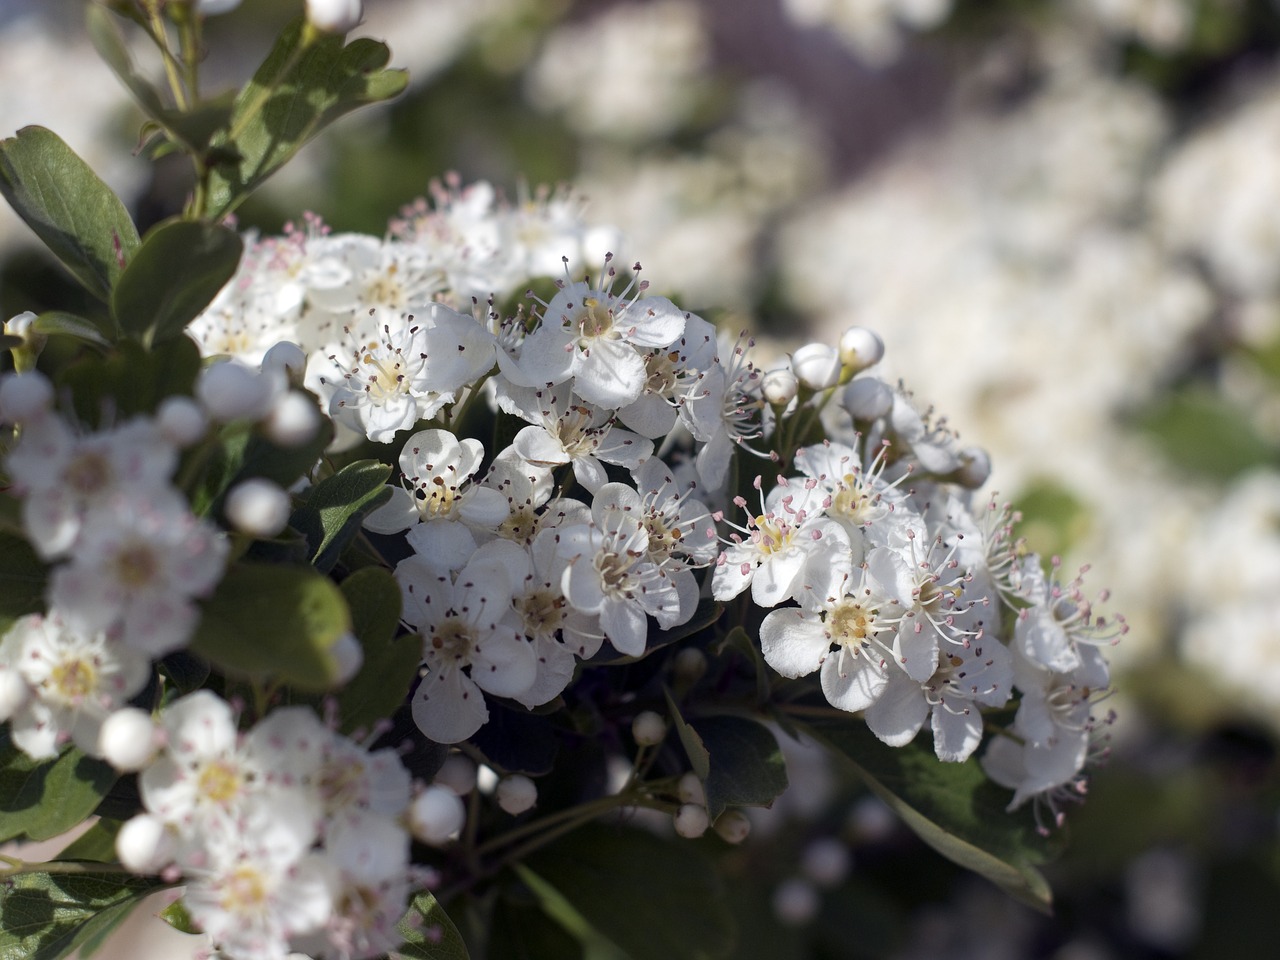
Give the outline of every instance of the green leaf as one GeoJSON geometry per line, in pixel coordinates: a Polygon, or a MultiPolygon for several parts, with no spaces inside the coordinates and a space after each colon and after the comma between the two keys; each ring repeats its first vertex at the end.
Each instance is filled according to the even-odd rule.
{"type": "Polygon", "coordinates": [[[584,960],[583,949],[576,937],[553,919],[536,902],[517,901],[505,895],[496,904],[489,928],[490,932],[486,955],[504,960],[584,960]]]}
{"type": "Polygon", "coordinates": [[[99,819],[88,829],[59,852],[56,859],[61,860],[87,860],[99,862],[114,862],[116,858],[115,839],[122,825],[121,821],[99,819]]]}
{"type": "Polygon", "coordinates": [[[31,330],[37,334],[70,336],[98,346],[107,347],[111,345],[115,332],[92,320],[63,311],[49,311],[39,315],[32,324],[31,330]]]}
{"type": "Polygon", "coordinates": [[[90,816],[118,778],[118,774],[106,763],[89,757],[74,747],[69,747],[58,758],[36,761],[25,755],[11,742],[9,730],[0,731],[0,841],[23,837],[36,841],[51,839],[78,825],[90,816]]]}
{"type": "Polygon", "coordinates": [[[298,20],[282,34],[272,51],[235,101],[227,138],[215,138],[214,145],[234,152],[237,159],[214,165],[210,181],[209,215],[216,219],[230,212],[251,192],[328,124],[358,107],[394,97],[404,89],[409,79],[404,71],[383,69],[391,56],[386,45],[363,37],[345,45],[343,36],[323,36],[304,46],[305,22],[298,20]]]}
{"type": "Polygon", "coordinates": [[[342,731],[349,734],[358,729],[368,729],[377,721],[391,716],[405,699],[416,675],[422,658],[421,641],[415,634],[397,638],[401,605],[400,588],[390,573],[382,568],[366,567],[348,576],[340,586],[350,609],[353,632],[360,641],[364,658],[359,671],[343,689],[339,697],[342,731]]]}
{"type": "Polygon", "coordinates": [[[210,599],[203,604],[202,618],[189,649],[231,676],[278,680],[308,691],[322,691],[336,685],[341,668],[331,648],[352,626],[344,597],[331,580],[311,569],[241,562],[232,567],[210,599]]]}
{"type": "Polygon", "coordinates": [[[0,629],[6,630],[13,620],[28,614],[42,612],[44,608],[44,594],[48,571],[25,538],[12,533],[0,531],[0,629]]]}
{"type": "Polygon", "coordinates": [[[159,918],[179,932],[193,935],[202,933],[191,917],[182,899],[177,899],[158,914],[159,918]]]}
{"type": "Polygon", "coordinates": [[[635,662],[648,656],[660,649],[687,638],[718,621],[723,611],[722,602],[704,598],[699,603],[690,619],[686,623],[675,626],[668,630],[650,633],[645,650],[639,657],[614,655],[609,653],[592,658],[590,662],[592,666],[605,665],[617,665],[635,662]]]}
{"type": "Polygon", "coordinates": [[[1168,459],[1179,468],[1208,479],[1224,482],[1254,467],[1276,464],[1280,459],[1280,452],[1260,435],[1248,413],[1204,387],[1195,387],[1167,396],[1159,405],[1142,415],[1139,422],[1155,439],[1168,459]]]}
{"type": "Polygon", "coordinates": [[[39,126],[27,126],[14,137],[0,141],[0,193],[47,246],[91,293],[106,301],[124,266],[140,242],[134,224],[121,201],[55,133],[39,126]]]}
{"type": "Polygon", "coordinates": [[[290,525],[305,535],[311,547],[311,560],[317,568],[326,572],[332,569],[347,544],[359,533],[364,517],[372,510],[386,502],[391,492],[387,484],[392,468],[373,459],[353,462],[309,489],[290,519],[290,525]]]}
{"type": "Polygon", "coordinates": [[[157,878],[104,873],[99,875],[31,873],[13,877],[0,887],[0,960],[59,960],[78,948],[86,959],[147,895],[166,885],[157,878]]]}
{"type": "Polygon", "coordinates": [[[697,732],[686,723],[670,691],[664,690],[667,701],[669,713],[674,727],[689,760],[693,771],[701,781],[705,782],[710,774],[711,760],[710,754],[697,732]]]}
{"type": "Polygon", "coordinates": [[[644,831],[591,823],[532,855],[518,872],[536,891],[549,913],[572,930],[562,912],[567,904],[588,926],[632,960],[703,960],[730,955],[735,931],[719,875],[691,842],[665,840],[644,831]],[[559,904],[543,895],[548,886],[564,900],[559,904]]]}
{"type": "Polygon", "coordinates": [[[151,229],[118,280],[111,296],[112,313],[122,331],[146,344],[176,338],[233,276],[239,264],[244,244],[230,228],[202,222],[170,220],[151,229]]]}
{"type": "Polygon", "coordinates": [[[412,960],[469,960],[469,955],[461,936],[453,923],[433,896],[429,893],[424,892],[417,895],[411,903],[409,911],[397,927],[397,931],[403,938],[403,942],[390,956],[408,958],[412,960]]]}
{"type": "Polygon", "coordinates": [[[784,758],[774,734],[758,722],[741,717],[725,715],[699,718],[691,722],[710,757],[709,774],[704,778],[708,812],[713,822],[727,806],[768,806],[787,788],[787,776],[784,758]]]}
{"type": "Polygon", "coordinates": [[[837,755],[847,760],[868,785],[920,838],[948,859],[989,879],[1011,895],[1043,913],[1051,911],[1052,891],[1036,867],[1054,858],[1062,840],[1041,837],[1030,811],[1005,812],[1011,794],[988,779],[977,762],[943,763],[919,739],[899,749],[884,745],[856,718],[843,719],[821,719],[808,722],[805,727],[837,755]]]}
{"type": "Polygon", "coordinates": [[[162,399],[174,395],[191,395],[201,364],[199,349],[188,337],[177,337],[147,350],[135,342],[122,339],[106,357],[88,353],[63,370],[60,385],[71,389],[76,413],[81,421],[91,426],[120,421],[132,415],[153,413],[162,399]]]}

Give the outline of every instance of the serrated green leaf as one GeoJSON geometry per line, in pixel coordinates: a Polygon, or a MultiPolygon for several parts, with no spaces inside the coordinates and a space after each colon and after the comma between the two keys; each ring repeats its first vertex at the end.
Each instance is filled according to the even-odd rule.
{"type": "Polygon", "coordinates": [[[421,640],[415,635],[397,637],[401,604],[400,588],[390,573],[382,568],[366,567],[348,576],[340,585],[351,612],[353,632],[360,641],[364,658],[360,669],[340,693],[339,700],[342,731],[348,734],[358,729],[368,729],[377,721],[389,717],[401,706],[412,684],[422,659],[421,640]]]}
{"type": "Polygon", "coordinates": [[[61,311],[49,311],[38,316],[31,326],[33,332],[44,335],[59,335],[73,337],[98,346],[109,347],[114,339],[114,332],[90,319],[61,311]]]}
{"type": "Polygon", "coordinates": [[[150,230],[117,280],[111,299],[112,314],[123,332],[148,345],[177,337],[235,274],[243,249],[241,238],[229,228],[208,223],[178,220],[170,220],[150,230]]]}
{"type": "Polygon", "coordinates": [[[786,766],[781,750],[773,733],[759,723],[743,717],[725,715],[699,718],[691,722],[709,755],[709,772],[704,779],[708,812],[713,822],[729,806],[768,806],[787,788],[786,766]]]}
{"type": "Polygon", "coordinates": [[[430,893],[423,892],[417,895],[411,903],[409,911],[396,929],[404,941],[390,956],[407,958],[407,960],[469,960],[469,955],[462,938],[452,921],[430,893]]]}
{"type": "Polygon", "coordinates": [[[599,934],[633,960],[704,960],[731,955],[735,928],[720,879],[713,865],[690,842],[665,840],[647,832],[628,828],[589,824],[529,857],[521,874],[527,880],[530,875],[550,886],[599,934]]]}
{"type": "Polygon", "coordinates": [[[988,779],[977,762],[943,763],[919,739],[899,749],[882,744],[856,717],[847,719],[820,719],[807,722],[805,728],[853,767],[866,783],[921,839],[950,860],[989,879],[1012,896],[1042,912],[1051,911],[1052,893],[1038,866],[1054,858],[1061,841],[1039,835],[1031,811],[1005,812],[1011,795],[988,779]]]}
{"type": "Polygon", "coordinates": [[[29,873],[13,877],[0,887],[0,960],[58,960],[79,948],[83,957],[88,957],[146,896],[166,885],[156,878],[104,873],[100,875],[29,873]]]}
{"type": "Polygon", "coordinates": [[[0,190],[13,208],[76,278],[95,296],[107,301],[115,282],[140,242],[134,225],[122,202],[98,176],[53,132],[38,126],[27,126],[14,137],[0,141],[0,190]]]}
{"type": "Polygon", "coordinates": [[[384,44],[362,37],[346,45],[343,36],[323,36],[304,48],[305,24],[300,19],[286,29],[258,71],[237,98],[232,111],[228,140],[215,139],[214,146],[234,151],[237,159],[214,165],[210,182],[209,216],[219,218],[230,212],[251,192],[328,124],[358,107],[394,97],[404,89],[409,79],[403,71],[383,69],[391,56],[384,44]]]}
{"type": "Polygon", "coordinates": [[[353,462],[308,490],[290,518],[290,525],[305,535],[312,549],[311,560],[317,568],[326,572],[332,569],[347,544],[358,534],[364,518],[371,511],[385,502],[392,495],[387,483],[392,468],[373,459],[353,462]]]}
{"type": "Polygon", "coordinates": [[[231,676],[277,680],[304,690],[317,692],[333,687],[342,671],[332,647],[351,627],[350,615],[342,593],[332,581],[312,569],[241,562],[231,568],[212,597],[202,605],[202,617],[189,649],[231,676]]]}
{"type": "Polygon", "coordinates": [[[691,636],[699,631],[716,623],[723,612],[723,604],[717,600],[703,599],[699,603],[690,619],[686,623],[675,626],[668,630],[652,632],[648,638],[645,650],[639,657],[617,655],[605,651],[613,648],[602,648],[602,654],[592,658],[590,662],[593,666],[602,665],[617,665],[635,662],[652,654],[656,651],[691,636]]]}
{"type": "Polygon", "coordinates": [[[122,340],[105,356],[90,354],[83,356],[63,370],[59,385],[71,390],[76,414],[82,422],[95,427],[106,422],[119,422],[132,415],[153,413],[162,399],[174,395],[191,395],[201,364],[199,349],[188,337],[176,337],[148,350],[131,340],[122,340]]]}
{"type": "Polygon", "coordinates": [[[36,761],[22,753],[11,741],[8,728],[0,732],[0,841],[24,837],[33,840],[51,839],[78,825],[90,816],[119,776],[107,763],[90,758],[74,747],[69,747],[59,756],[51,760],[36,761]]]}

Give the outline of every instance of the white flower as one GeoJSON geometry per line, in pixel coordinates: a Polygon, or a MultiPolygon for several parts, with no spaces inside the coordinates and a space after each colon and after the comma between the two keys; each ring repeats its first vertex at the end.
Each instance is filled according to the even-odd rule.
{"type": "Polygon", "coordinates": [[[734,446],[753,452],[746,442],[761,436],[760,413],[766,402],[760,394],[761,374],[746,354],[755,342],[743,335],[728,351],[730,359],[726,366],[716,354],[710,361],[700,364],[700,374],[685,390],[679,410],[680,420],[700,444],[696,459],[698,475],[707,491],[720,491],[726,483],[734,446]]]}

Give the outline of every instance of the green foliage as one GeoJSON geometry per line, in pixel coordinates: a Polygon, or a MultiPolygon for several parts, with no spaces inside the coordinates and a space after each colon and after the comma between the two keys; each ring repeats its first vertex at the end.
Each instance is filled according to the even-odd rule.
{"type": "Polygon", "coordinates": [[[1280,452],[1263,439],[1244,412],[1206,388],[1194,387],[1170,395],[1144,413],[1139,419],[1139,425],[1154,439],[1165,456],[1177,467],[1197,477],[1224,482],[1250,469],[1280,463],[1280,452]]]}
{"type": "Polygon", "coordinates": [[[59,852],[56,859],[61,861],[72,860],[86,860],[106,863],[116,861],[115,839],[123,822],[103,818],[98,820],[59,852]]]}
{"type": "Polygon", "coordinates": [[[372,510],[386,502],[392,492],[386,484],[391,472],[391,467],[372,460],[365,460],[350,464],[307,490],[291,516],[290,525],[305,536],[310,548],[310,559],[317,568],[327,572],[333,568],[346,545],[360,532],[362,521],[372,510]]]}
{"type": "Polygon", "coordinates": [[[0,885],[0,960],[58,960],[78,949],[81,958],[88,958],[143,898],[165,884],[156,878],[127,876],[105,872],[99,875],[31,873],[21,874],[0,885]]]}
{"type": "Polygon", "coordinates": [[[100,347],[109,347],[115,334],[108,325],[85,317],[62,311],[49,311],[39,315],[31,325],[31,332],[42,335],[56,335],[72,337],[100,347]]]}
{"type": "Polygon", "coordinates": [[[393,954],[410,960],[469,960],[469,955],[461,936],[456,927],[435,898],[429,893],[423,892],[413,898],[408,912],[396,929],[405,940],[393,954]]]}
{"type": "Polygon", "coordinates": [[[229,228],[201,222],[170,220],[151,229],[117,281],[111,297],[112,312],[122,332],[148,344],[180,336],[189,322],[199,315],[234,274],[240,261],[243,245],[239,235],[229,228]]]}
{"type": "MultiPolygon", "coordinates": [[[[14,620],[29,614],[42,612],[44,608],[44,594],[48,571],[24,537],[0,530],[0,630],[7,630],[14,620]]],[[[16,503],[6,496],[5,502],[16,503]]]]}
{"type": "Polygon", "coordinates": [[[943,763],[919,738],[903,748],[891,748],[881,742],[861,723],[837,718],[810,721],[806,728],[851,765],[864,781],[921,839],[950,860],[989,879],[1017,899],[1045,913],[1051,909],[1052,894],[1042,874],[1035,868],[1053,858],[1061,841],[1040,836],[1028,808],[1013,815],[1005,811],[1011,794],[987,779],[977,762],[943,763]]]}
{"type": "Polygon", "coordinates": [[[27,126],[14,137],[0,141],[0,190],[13,208],[77,279],[100,300],[107,300],[124,267],[140,243],[136,229],[121,201],[55,133],[39,126],[27,126]]]}
{"type": "Polygon", "coordinates": [[[362,38],[345,45],[342,36],[314,37],[301,20],[288,28],[233,105],[228,133],[215,136],[212,144],[228,157],[211,171],[208,216],[217,219],[231,212],[256,188],[328,124],[358,107],[392,98],[405,88],[409,79],[403,71],[383,69],[391,56],[385,44],[362,38]]]}
{"type": "Polygon", "coordinates": [[[194,342],[183,335],[147,349],[131,340],[122,340],[105,356],[87,353],[61,372],[60,385],[72,390],[75,413],[83,423],[95,426],[121,421],[133,415],[153,413],[163,398],[175,395],[190,395],[201,365],[199,350],[194,342]]]}
{"type": "Polygon", "coordinates": [[[107,763],[89,757],[75,747],[68,747],[58,757],[48,760],[34,760],[23,753],[13,744],[7,729],[0,733],[0,841],[18,838],[45,840],[58,836],[81,823],[92,814],[119,776],[107,763]]]}
{"type": "Polygon", "coordinates": [[[202,618],[189,648],[230,676],[279,681],[309,692],[330,689],[340,675],[340,666],[331,648],[352,626],[343,594],[332,581],[312,569],[241,562],[232,566],[212,597],[203,604],[202,618]]]}
{"type": "Polygon", "coordinates": [[[340,586],[349,606],[353,632],[360,642],[363,652],[362,667],[345,686],[340,694],[341,730],[348,734],[360,729],[368,729],[377,721],[392,716],[411,687],[422,657],[421,641],[414,635],[397,637],[401,604],[400,588],[389,572],[378,567],[365,567],[348,576],[340,586]]]}
{"type": "Polygon", "coordinates": [[[731,955],[735,931],[719,875],[694,844],[684,840],[664,840],[644,831],[596,824],[583,827],[555,844],[532,855],[518,872],[539,897],[545,910],[573,933],[586,928],[610,943],[628,960],[700,960],[731,955]]]}
{"type": "Polygon", "coordinates": [[[711,716],[694,719],[692,725],[709,756],[708,773],[703,777],[709,816],[713,821],[729,806],[769,806],[788,787],[784,757],[772,732],[758,722],[739,716],[711,716]]]}

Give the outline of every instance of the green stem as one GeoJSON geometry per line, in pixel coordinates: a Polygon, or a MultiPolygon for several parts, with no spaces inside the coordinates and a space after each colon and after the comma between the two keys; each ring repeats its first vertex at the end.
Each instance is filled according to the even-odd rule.
{"type": "Polygon", "coordinates": [[[186,92],[183,86],[177,62],[169,47],[168,34],[160,9],[161,5],[157,0],[150,0],[146,5],[148,20],[148,31],[159,49],[164,64],[166,75],[175,104],[180,110],[185,111],[189,108],[186,92]]]}
{"type": "Polygon", "coordinates": [[[131,874],[123,865],[110,863],[70,861],[29,862],[0,853],[0,859],[4,865],[0,870],[0,879],[7,879],[26,874],[38,873],[64,875],[131,874]]]}

